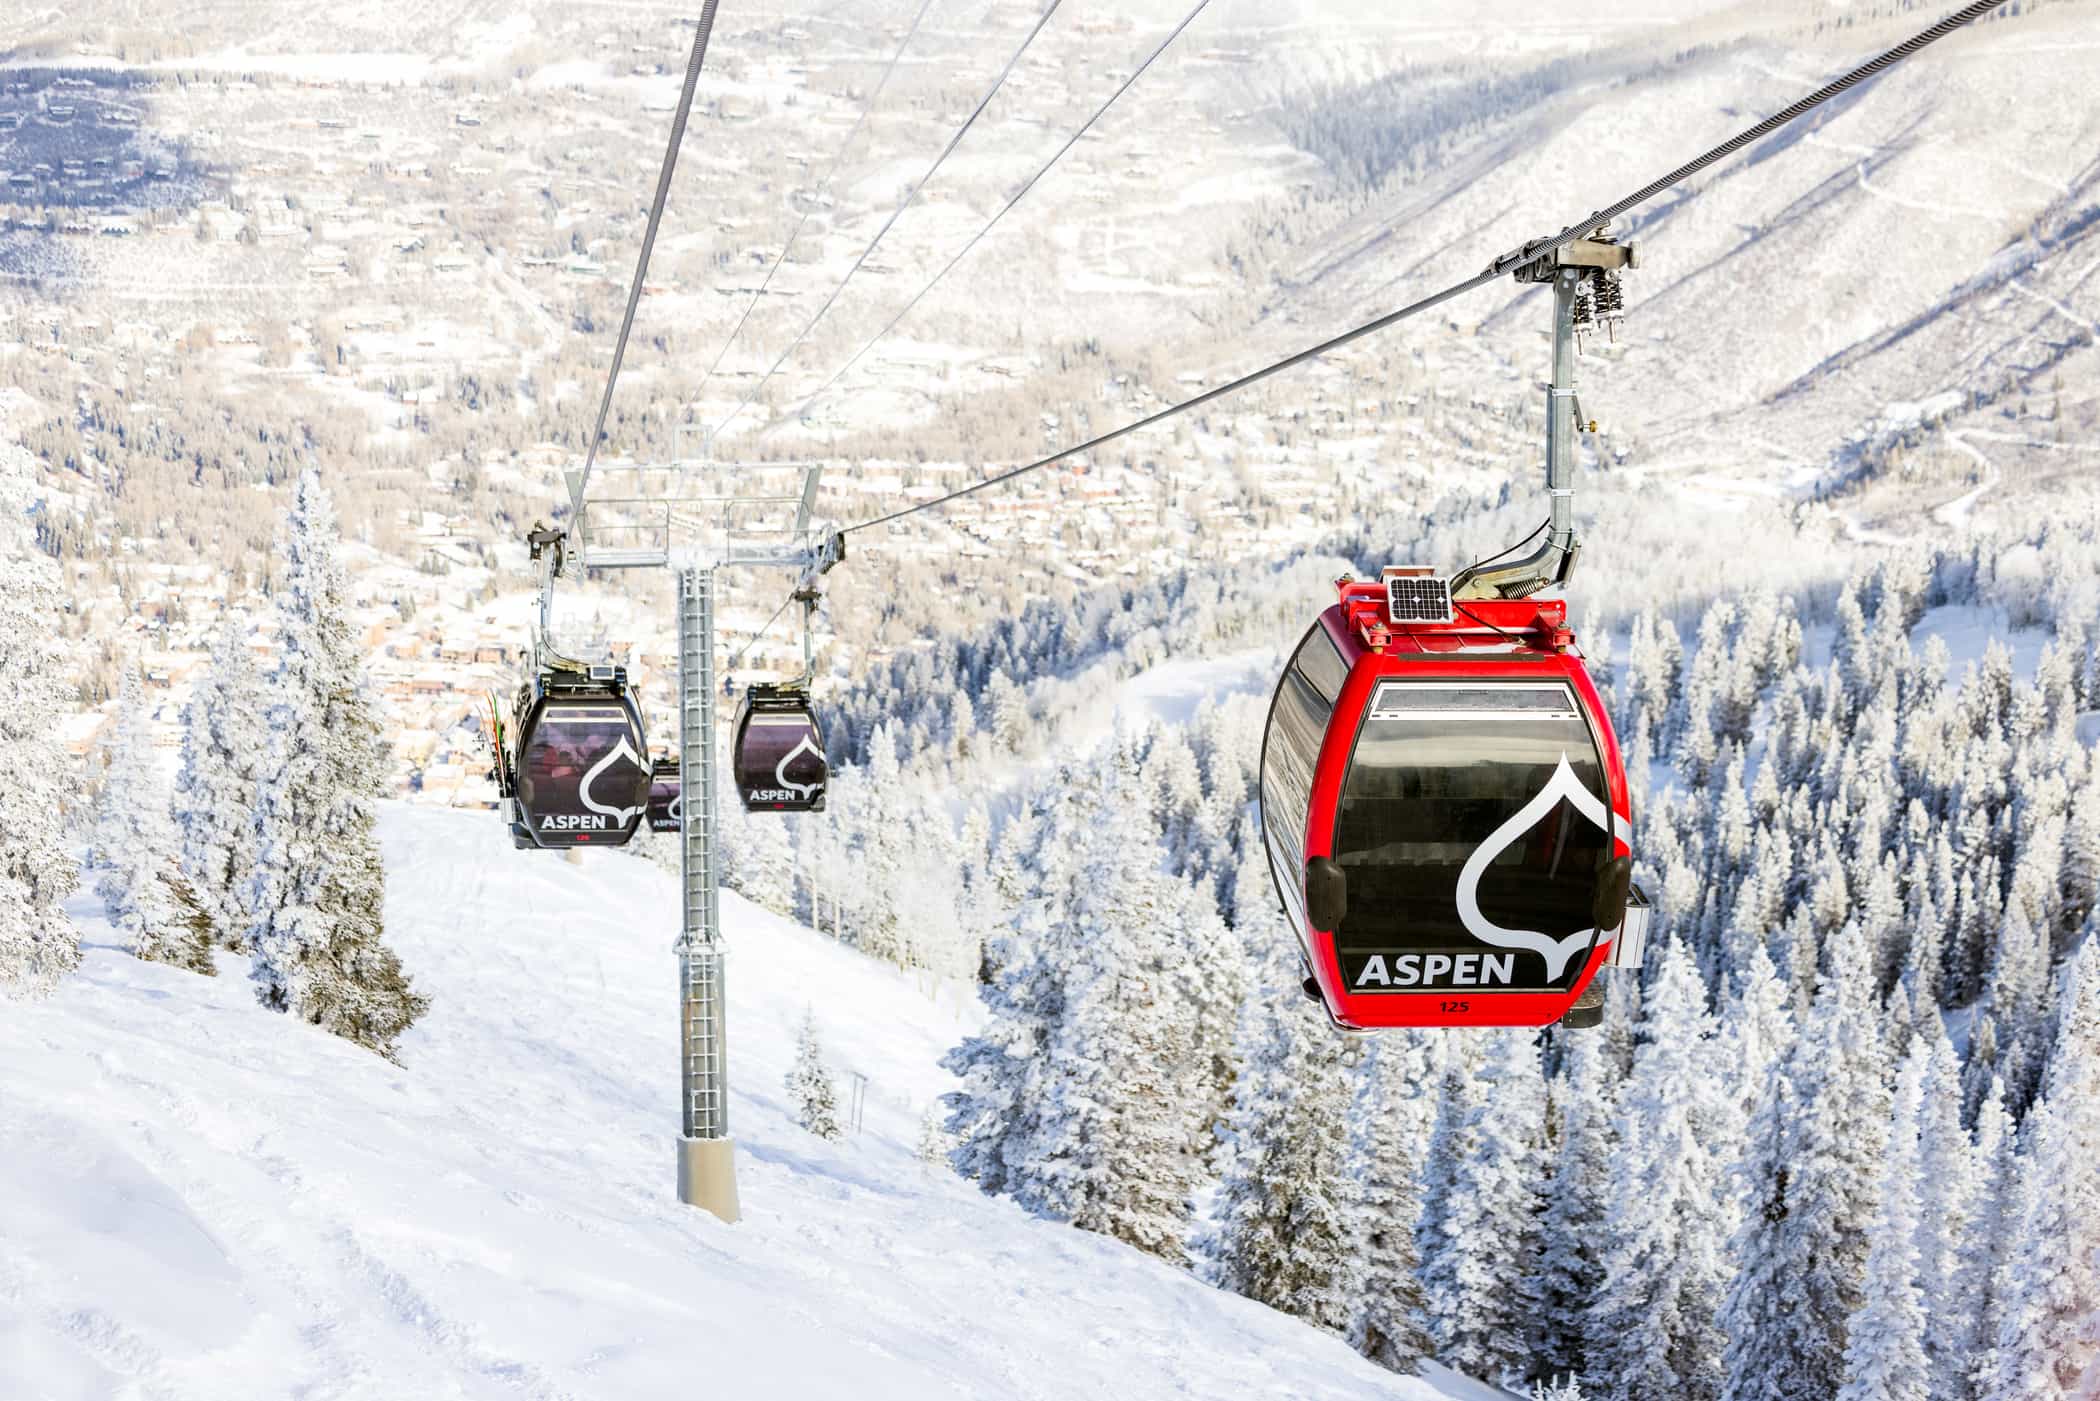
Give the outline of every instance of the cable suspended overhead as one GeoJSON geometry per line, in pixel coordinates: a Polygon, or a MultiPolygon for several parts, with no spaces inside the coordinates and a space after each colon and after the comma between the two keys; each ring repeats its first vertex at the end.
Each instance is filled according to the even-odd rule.
{"type": "MultiPolygon", "coordinates": [[[[818,196],[830,188],[854,140],[862,129],[903,54],[914,38],[934,0],[921,0],[904,35],[894,50],[863,105],[854,123],[840,143],[824,175],[815,188],[818,196]]],[[[744,329],[753,311],[767,292],[775,276],[799,238],[815,207],[814,199],[803,211],[755,290],[694,393],[697,400],[744,329]]]]}
{"type": "Polygon", "coordinates": [[[830,377],[785,417],[799,417],[857,364],[863,356],[896,328],[952,269],[960,263],[979,243],[1091,129],[1204,10],[1210,0],[1200,0],[1141,61],[1113,92],[968,240],[877,333],[860,346],[830,377]]]}
{"type": "Polygon", "coordinates": [[[1107,445],[1123,437],[1205,405],[1434,308],[1489,283],[1521,273],[1671,187],[1788,124],[1850,88],[1875,77],[1943,37],[2010,1],[1975,0],[1936,24],[1617,201],[1547,237],[1529,242],[1493,260],[1482,272],[1246,374],[1109,431],[923,503],[901,508],[843,528],[842,535],[885,525],[977,493],[1107,445]]]}
{"type": "Polygon", "coordinates": [[[616,385],[660,225],[709,40],[719,0],[704,0],[671,130],[599,409],[588,445],[580,479],[572,494],[573,501],[583,500],[616,385]]]}
{"type": "MultiPolygon", "coordinates": [[[[1975,0],[1937,23],[1637,190],[1555,235],[1528,243],[1497,258],[1482,272],[1311,347],[1115,429],[939,497],[846,526],[837,533],[842,537],[926,512],[1086,452],[1246,388],[1269,377],[1431,309],[1497,279],[1536,265],[1562,248],[1729,155],[1787,125],[1841,93],[1880,74],[1933,43],[2000,7],[2009,0],[1975,0]]],[[[783,604],[758,637],[786,610],[783,604]]]]}
{"type": "Polygon", "coordinates": [[[831,308],[893,226],[960,143],[1004,85],[1017,64],[1057,10],[1063,0],[1049,0],[1029,31],[1004,65],[993,82],[924,173],[911,186],[819,308],[776,359],[757,383],[711,431],[710,438],[717,437],[758,395],[831,308]]]}

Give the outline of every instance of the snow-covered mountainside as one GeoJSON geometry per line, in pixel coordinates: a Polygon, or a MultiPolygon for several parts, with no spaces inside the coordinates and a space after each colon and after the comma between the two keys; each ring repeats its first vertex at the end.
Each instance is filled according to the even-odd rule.
{"type": "Polygon", "coordinates": [[[559,0],[75,0],[0,9],[0,990],[0,1092],[0,1397],[1502,1396],[1419,1360],[1554,1401],[2069,1401],[2100,1399],[2100,171],[2100,0],[2017,0],[1627,214],[1640,265],[1581,359],[1572,624],[1630,773],[1636,871],[1656,915],[1641,973],[1615,968],[1600,1028],[1336,1036],[1307,1001],[1258,812],[1270,689],[1341,575],[1499,558],[1540,522],[1547,294],[1505,281],[1046,470],[996,478],[1460,280],[1907,37],[1957,0],[1642,0],[1546,18],[1515,0],[1216,0],[1169,40],[1192,0],[732,0],[721,7],[653,255],[634,271],[696,19],[681,6],[559,0]],[[589,519],[606,532],[681,459],[685,492],[781,489],[779,463],[820,462],[813,521],[853,542],[813,618],[785,607],[786,573],[724,568],[715,616],[724,693],[810,668],[832,776],[821,816],[724,819],[735,1101],[747,1219],[733,1230],[673,1202],[675,901],[660,840],[575,863],[510,850],[495,819],[490,724],[550,646],[620,660],[662,754],[683,654],[668,573],[572,569],[542,615],[523,536],[537,522],[583,531],[565,485],[590,443],[599,455],[589,519]],[[632,275],[639,295],[624,372],[606,381],[632,275]]]}
{"type": "Polygon", "coordinates": [[[0,1038],[0,1398],[481,1397],[582,1398],[721,1397],[1385,1397],[1411,1401],[1485,1393],[1397,1377],[1357,1357],[1342,1342],[1111,1241],[1029,1216],[914,1156],[922,1110],[949,1082],[934,1060],[975,1015],[840,946],[728,896],[734,1105],[745,1219],[733,1229],[676,1202],[671,1189],[676,1107],[673,881],[648,862],[605,853],[582,865],[509,849],[492,818],[393,806],[383,814],[389,933],[433,1007],[404,1043],[401,1066],[259,1008],[237,959],[214,981],[133,960],[76,904],[91,946],[81,971],[49,1001],[7,1006],[0,1038]],[[803,1010],[812,1007],[840,1088],[867,1076],[862,1130],[828,1145],[791,1122],[782,1089],[803,1010]]]}

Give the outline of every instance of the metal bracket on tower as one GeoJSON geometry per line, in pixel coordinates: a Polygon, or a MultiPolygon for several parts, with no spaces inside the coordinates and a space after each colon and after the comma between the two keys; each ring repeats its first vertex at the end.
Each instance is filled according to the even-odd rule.
{"type": "Polygon", "coordinates": [[[1555,281],[1560,271],[1567,268],[1595,270],[1601,272],[1638,268],[1637,246],[1631,242],[1619,243],[1601,228],[1519,266],[1513,274],[1516,281],[1542,284],[1555,281]]]}
{"type": "Polygon", "coordinates": [[[1573,521],[1573,464],[1575,440],[1582,428],[1575,392],[1575,364],[1579,332],[1592,316],[1613,323],[1620,315],[1619,273],[1638,264],[1635,246],[1612,240],[1601,228],[1542,254],[1531,254],[1529,244],[1490,266],[1508,269],[1519,283],[1549,284],[1553,293],[1552,379],[1547,385],[1547,490],[1550,514],[1545,540],[1530,553],[1504,563],[1464,570],[1451,581],[1453,599],[1521,598],[1568,580],[1579,552],[1573,521]]]}
{"type": "MultiPolygon", "coordinates": [[[[539,564],[538,610],[533,662],[535,669],[583,672],[594,663],[591,656],[572,655],[554,643],[552,630],[555,581],[563,576],[567,559],[568,533],[564,528],[550,528],[537,521],[526,537],[530,560],[539,564]]],[[[603,655],[594,659],[603,662],[603,655]]]]}
{"type": "Polygon", "coordinates": [[[807,567],[797,584],[797,596],[807,593],[812,595],[821,592],[821,577],[845,559],[846,550],[845,535],[841,532],[833,532],[819,545],[814,548],[807,567]]]}
{"type": "Polygon", "coordinates": [[[542,523],[536,522],[526,535],[530,561],[538,563],[551,548],[552,553],[551,572],[557,577],[561,574],[565,560],[565,544],[567,533],[562,527],[548,528],[542,523]]]}

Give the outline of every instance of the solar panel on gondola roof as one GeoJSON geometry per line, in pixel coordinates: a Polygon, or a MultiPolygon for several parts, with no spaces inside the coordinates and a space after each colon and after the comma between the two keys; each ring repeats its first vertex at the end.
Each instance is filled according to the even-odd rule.
{"type": "Polygon", "coordinates": [[[1388,616],[1395,625],[1413,622],[1448,622],[1453,619],[1448,580],[1408,568],[1387,569],[1384,580],[1388,593],[1388,616]]]}

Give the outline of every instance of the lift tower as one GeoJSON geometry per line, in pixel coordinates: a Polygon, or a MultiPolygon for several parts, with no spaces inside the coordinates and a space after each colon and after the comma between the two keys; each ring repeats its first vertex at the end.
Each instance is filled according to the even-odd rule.
{"type": "Polygon", "coordinates": [[[603,464],[567,474],[572,518],[568,544],[576,563],[591,569],[668,569],[676,575],[681,773],[681,923],[677,942],[680,1018],[681,1121],[676,1166],[678,1198],[733,1223],[740,1216],[729,1122],[725,958],[719,924],[720,840],[717,770],[715,614],[719,570],[738,568],[784,569],[797,575],[799,591],[814,595],[822,575],[843,556],[843,537],[814,528],[811,515],[822,467],[802,464],[736,464],[684,460],[670,465],[603,464]]]}

